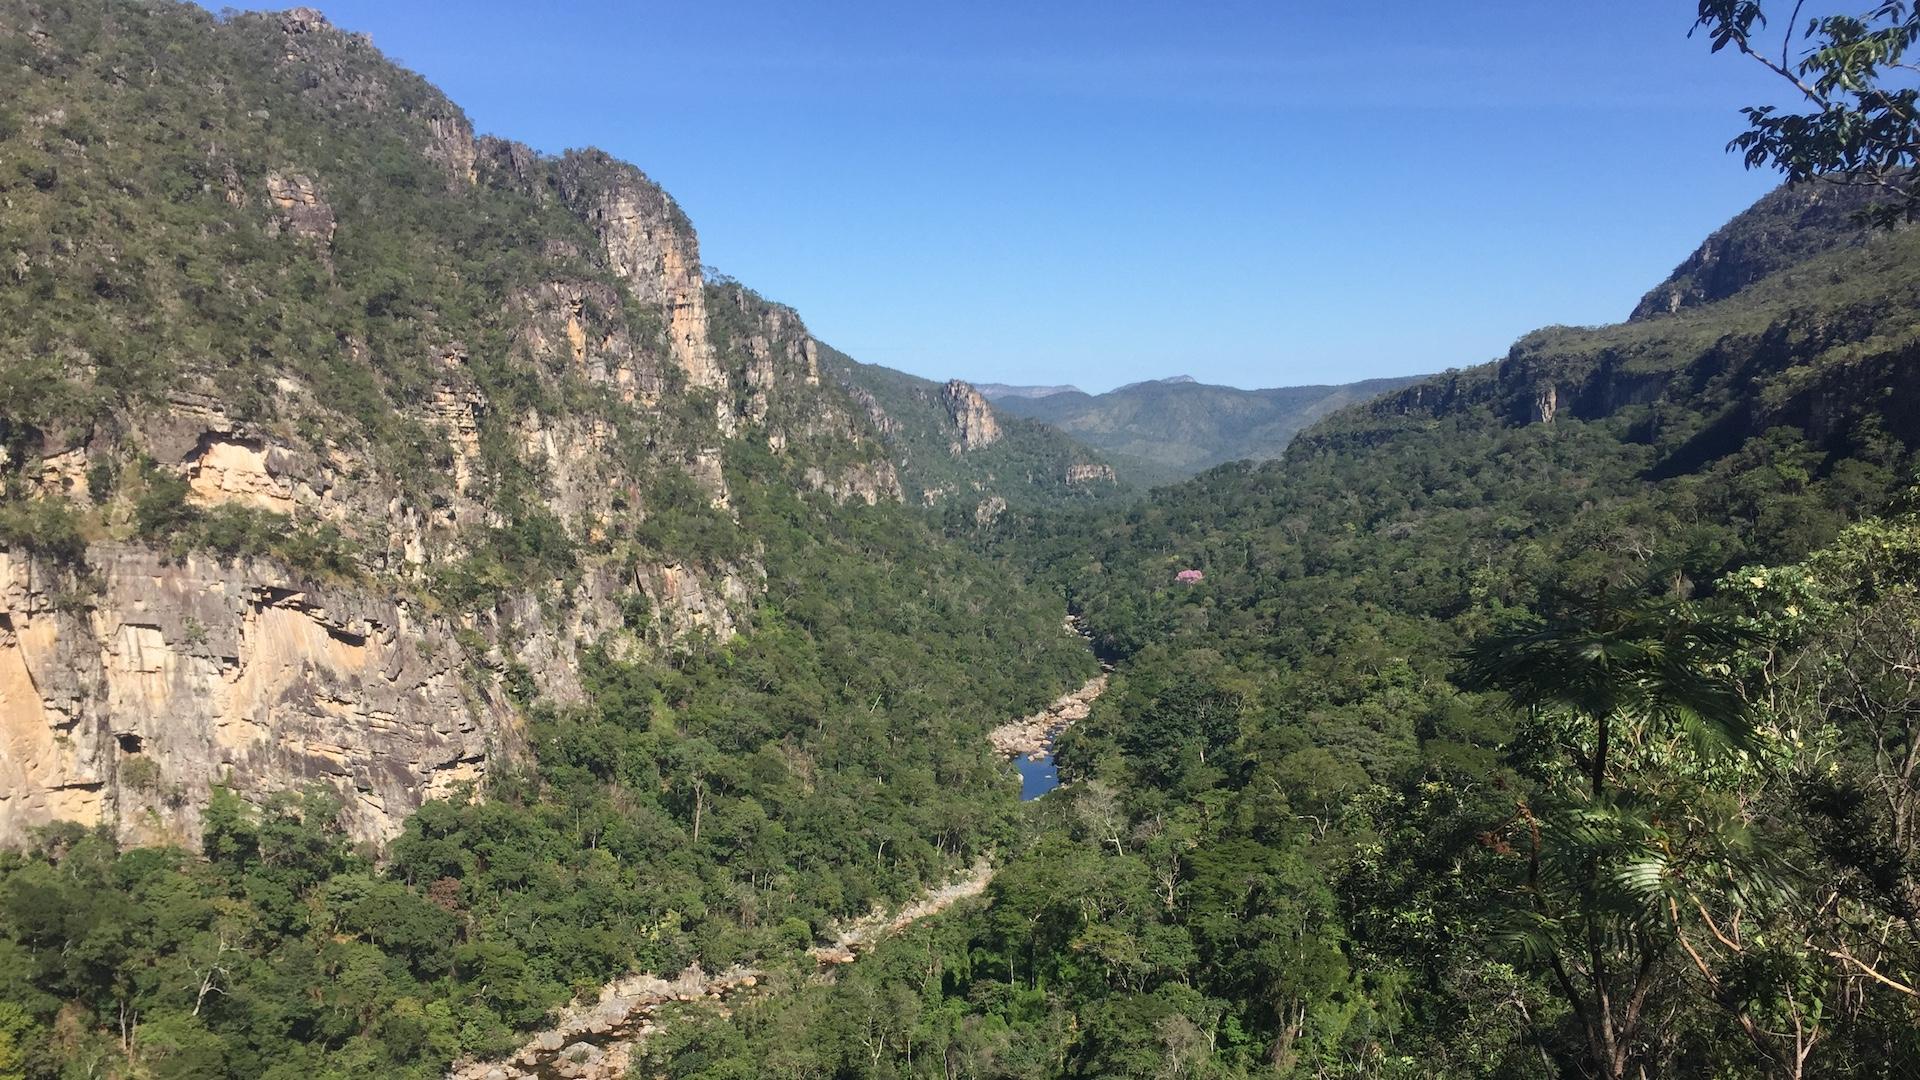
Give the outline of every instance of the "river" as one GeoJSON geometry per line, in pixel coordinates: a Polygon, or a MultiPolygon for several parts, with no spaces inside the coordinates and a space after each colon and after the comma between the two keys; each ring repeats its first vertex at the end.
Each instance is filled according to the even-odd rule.
{"type": "MultiPolygon", "coordinates": [[[[646,973],[627,975],[603,986],[595,999],[578,1001],[558,1011],[554,1025],[530,1038],[508,1061],[457,1061],[447,1080],[618,1080],[625,1077],[636,1050],[662,1021],[660,1012],[675,1003],[704,1001],[725,1012],[734,998],[765,992],[765,970],[742,966],[708,974],[697,963],[669,980],[646,973]]],[[[1021,800],[1033,800],[1060,785],[1052,754],[1053,742],[1061,730],[1087,715],[1094,700],[1106,689],[1108,675],[1104,672],[1075,691],[1063,695],[1037,713],[996,727],[988,736],[996,750],[1016,765],[1022,780],[1021,800]]],[[[822,972],[853,961],[863,952],[920,919],[937,915],[959,900],[984,893],[994,870],[984,858],[959,877],[929,889],[916,901],[892,912],[879,911],[841,925],[832,944],[817,946],[809,953],[822,972]]]]}
{"type": "Polygon", "coordinates": [[[1014,763],[1022,781],[1020,797],[1022,801],[1030,801],[1058,787],[1060,783],[1050,744],[1047,752],[1039,758],[1025,757],[1016,758],[1014,763]]]}

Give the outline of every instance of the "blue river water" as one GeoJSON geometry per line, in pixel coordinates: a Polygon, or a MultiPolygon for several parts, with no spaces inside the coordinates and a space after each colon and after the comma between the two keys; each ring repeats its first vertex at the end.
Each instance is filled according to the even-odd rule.
{"type": "Polygon", "coordinates": [[[1015,764],[1022,780],[1021,801],[1033,800],[1059,786],[1059,780],[1053,757],[1050,752],[1039,760],[1030,760],[1024,756],[1016,759],[1015,764]]]}

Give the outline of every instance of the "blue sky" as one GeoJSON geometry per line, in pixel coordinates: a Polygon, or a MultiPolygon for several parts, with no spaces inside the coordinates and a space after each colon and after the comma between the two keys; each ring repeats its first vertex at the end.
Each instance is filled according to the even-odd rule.
{"type": "Polygon", "coordinates": [[[1687,37],[1693,4],[1678,0],[1414,2],[974,3],[441,3],[341,0],[321,6],[337,26],[371,33],[377,46],[442,87],[486,131],[552,151],[595,144],[642,167],[681,201],[701,233],[704,260],[800,310],[815,334],[861,359],[939,378],[1078,384],[1091,390],[1175,373],[1246,387],[1341,381],[1483,362],[1540,324],[1614,322],[1713,228],[1774,184],[1722,150],[1741,125],[1737,107],[1774,95],[1756,71],[1687,37]]]}

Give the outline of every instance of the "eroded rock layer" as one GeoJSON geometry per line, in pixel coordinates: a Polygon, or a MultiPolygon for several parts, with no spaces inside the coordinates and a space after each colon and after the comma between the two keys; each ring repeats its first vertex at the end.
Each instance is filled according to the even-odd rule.
{"type": "Polygon", "coordinates": [[[474,658],[459,643],[449,620],[350,588],[316,587],[292,580],[273,564],[190,555],[170,562],[140,547],[105,546],[95,550],[85,576],[0,552],[0,834],[14,836],[57,819],[111,825],[128,842],[196,842],[200,812],[217,784],[253,800],[312,781],[327,783],[346,797],[345,820],[358,839],[381,843],[424,798],[447,794],[481,777],[490,758],[511,748],[517,732],[506,705],[464,676],[474,658]]]}

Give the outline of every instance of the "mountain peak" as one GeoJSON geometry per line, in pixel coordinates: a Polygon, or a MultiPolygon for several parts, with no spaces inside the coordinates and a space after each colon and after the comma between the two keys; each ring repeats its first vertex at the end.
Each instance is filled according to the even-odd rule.
{"type": "Polygon", "coordinates": [[[1722,300],[1783,269],[1835,249],[1864,242],[1871,233],[1857,216],[1872,203],[1873,189],[1835,184],[1813,183],[1775,189],[1709,236],[1666,280],[1645,295],[1629,316],[1636,321],[1722,300]]]}

